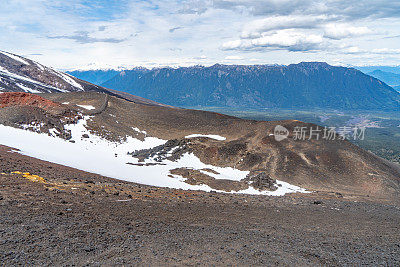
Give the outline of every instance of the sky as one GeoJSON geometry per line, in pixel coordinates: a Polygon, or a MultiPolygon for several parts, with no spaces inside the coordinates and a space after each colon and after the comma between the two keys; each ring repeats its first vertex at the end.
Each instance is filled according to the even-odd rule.
{"type": "Polygon", "coordinates": [[[400,0],[213,0],[156,0],[152,1],[128,0],[1,0],[0,17],[0,49],[24,56],[61,70],[111,68],[128,68],[138,66],[152,67],[163,66],[180,66],[222,64],[288,64],[306,61],[323,61],[333,65],[363,66],[368,65],[400,65],[400,0]]]}

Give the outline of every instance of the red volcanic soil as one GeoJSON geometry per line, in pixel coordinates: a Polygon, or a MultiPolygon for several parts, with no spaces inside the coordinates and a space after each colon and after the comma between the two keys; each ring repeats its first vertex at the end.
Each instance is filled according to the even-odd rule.
{"type": "Polygon", "coordinates": [[[43,109],[60,108],[62,107],[62,105],[58,103],[46,99],[40,96],[32,94],[21,92],[7,92],[0,94],[0,108],[8,107],[13,106],[25,106],[38,107],[43,109]]]}

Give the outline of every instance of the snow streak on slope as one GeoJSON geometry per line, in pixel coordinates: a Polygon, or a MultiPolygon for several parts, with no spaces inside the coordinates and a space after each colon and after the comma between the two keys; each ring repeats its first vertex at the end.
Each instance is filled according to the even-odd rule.
{"type": "Polygon", "coordinates": [[[79,89],[83,91],[84,89],[80,84],[76,82],[73,78],[66,74],[56,71],[52,70],[53,72],[54,73],[66,82],[73,86],[74,87],[79,89]]]}
{"type": "Polygon", "coordinates": [[[31,83],[41,87],[46,93],[46,89],[50,89],[62,92],[67,92],[68,90],[61,89],[58,87],[65,88],[66,83],[68,88],[70,85],[73,89],[69,90],[76,91],[85,91],[84,87],[73,77],[69,75],[44,66],[34,61],[15,55],[8,53],[9,52],[0,51],[0,55],[7,57],[13,61],[8,65],[6,61],[0,68],[0,74],[5,75],[11,78],[11,82],[18,78],[20,83],[23,81],[31,83]],[[44,77],[53,81],[52,85],[48,85],[40,81],[44,77]],[[21,68],[20,64],[26,65],[21,68]]]}
{"type": "Polygon", "coordinates": [[[16,84],[16,85],[26,92],[29,93],[41,93],[43,92],[30,88],[27,87],[22,84],[16,84]]]}
{"type": "Polygon", "coordinates": [[[69,91],[65,90],[48,85],[42,83],[31,79],[20,75],[9,72],[8,70],[0,66],[0,74],[7,76],[13,79],[16,79],[24,81],[30,83],[35,84],[42,87],[52,89],[61,92],[67,92],[69,91]]]}
{"type": "MultiPolygon", "coordinates": [[[[96,108],[94,106],[90,105],[78,105],[78,104],[76,105],[87,110],[93,110],[96,108]]],[[[66,102],[64,103],[68,103],[70,102],[66,102]]]]}
{"type": "Polygon", "coordinates": [[[1,54],[2,52],[2,54],[7,56],[12,59],[21,63],[25,65],[30,65],[30,63],[29,63],[22,58],[18,56],[2,51],[0,51],[1,54]]]}
{"type": "Polygon", "coordinates": [[[219,135],[212,135],[196,134],[192,134],[185,137],[186,138],[191,138],[200,137],[204,137],[217,140],[219,141],[223,141],[227,139],[226,138],[219,135]]]}
{"type": "MultiPolygon", "coordinates": [[[[167,141],[153,137],[147,137],[142,141],[128,136],[125,142],[119,143],[111,142],[90,133],[85,126],[89,116],[75,124],[71,124],[66,127],[70,130],[75,143],[47,135],[0,125],[0,144],[20,149],[22,154],[90,172],[118,179],[149,185],[172,188],[211,191],[210,187],[206,185],[190,185],[184,182],[185,178],[175,175],[171,178],[170,170],[178,168],[209,169],[220,173],[213,178],[219,179],[238,180],[245,178],[248,172],[230,168],[217,167],[202,163],[195,155],[187,153],[177,161],[165,160],[161,163],[146,159],[145,163],[152,163],[148,166],[132,165],[139,163],[137,159],[127,154],[135,150],[148,149],[165,143],[167,141]],[[83,138],[87,134],[90,138],[83,138]]],[[[236,193],[275,195],[282,195],[293,192],[305,192],[304,189],[283,182],[277,181],[277,185],[282,185],[275,192],[261,192],[251,187],[236,193]]]]}

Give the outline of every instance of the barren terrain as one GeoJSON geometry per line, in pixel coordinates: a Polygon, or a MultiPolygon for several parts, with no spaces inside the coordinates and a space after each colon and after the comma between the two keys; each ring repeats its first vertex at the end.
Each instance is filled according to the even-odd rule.
{"type": "Polygon", "coordinates": [[[364,264],[396,266],[400,264],[400,211],[399,207],[379,199],[329,193],[318,193],[277,197],[211,193],[196,191],[185,191],[139,185],[112,179],[20,155],[11,149],[3,146],[0,150],[0,262],[6,265],[134,265],[329,265],[364,264]]]}

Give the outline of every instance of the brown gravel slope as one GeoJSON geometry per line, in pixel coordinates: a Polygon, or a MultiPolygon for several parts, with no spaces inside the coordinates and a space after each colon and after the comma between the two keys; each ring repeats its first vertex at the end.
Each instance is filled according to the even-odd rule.
{"type": "Polygon", "coordinates": [[[314,194],[279,197],[237,195],[175,190],[127,183],[20,155],[5,147],[0,147],[0,262],[4,265],[88,265],[92,266],[107,265],[284,265],[331,265],[362,264],[395,266],[400,264],[400,207],[387,203],[379,203],[378,199],[363,199],[355,195],[314,194]],[[25,174],[13,173],[15,171],[30,172],[25,174]]]}

